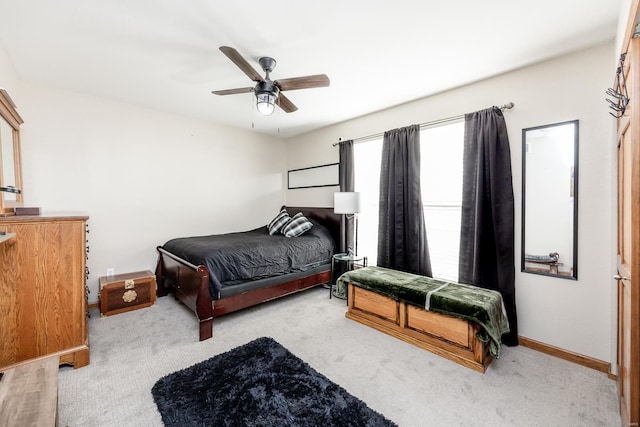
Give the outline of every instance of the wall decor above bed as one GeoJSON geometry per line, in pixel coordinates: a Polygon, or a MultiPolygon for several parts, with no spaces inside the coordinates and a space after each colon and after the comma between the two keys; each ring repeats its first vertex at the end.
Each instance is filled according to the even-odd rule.
{"type": "Polygon", "coordinates": [[[334,186],[339,186],[339,163],[334,163],[332,164],[328,164],[298,169],[290,170],[288,172],[288,189],[295,189],[321,187],[334,186]]]}

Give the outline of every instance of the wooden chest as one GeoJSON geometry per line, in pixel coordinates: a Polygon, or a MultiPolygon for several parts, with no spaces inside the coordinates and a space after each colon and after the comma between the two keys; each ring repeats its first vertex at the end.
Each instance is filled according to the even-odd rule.
{"type": "Polygon", "coordinates": [[[473,322],[454,317],[425,310],[358,287],[349,282],[348,287],[348,308],[346,317],[434,353],[479,372],[484,373],[492,358],[489,352],[489,344],[485,345],[477,335],[481,328],[473,322]]]}
{"type": "Polygon", "coordinates": [[[150,271],[142,271],[138,272],[128,273],[108,277],[104,276],[99,278],[100,290],[100,309],[101,315],[113,315],[137,309],[151,306],[155,304],[156,296],[156,284],[155,275],[150,271]]]}

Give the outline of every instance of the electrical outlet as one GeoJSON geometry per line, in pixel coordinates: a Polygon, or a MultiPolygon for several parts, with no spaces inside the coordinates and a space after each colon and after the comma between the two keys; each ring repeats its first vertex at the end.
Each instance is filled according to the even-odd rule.
{"type": "Polygon", "coordinates": [[[110,277],[114,276],[115,272],[115,269],[113,268],[107,268],[107,273],[105,274],[109,277],[110,277]]]}

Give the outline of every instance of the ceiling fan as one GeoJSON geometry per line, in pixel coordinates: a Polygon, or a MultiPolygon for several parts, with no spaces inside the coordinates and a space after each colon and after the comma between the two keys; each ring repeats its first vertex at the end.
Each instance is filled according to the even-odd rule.
{"type": "Polygon", "coordinates": [[[285,91],[329,86],[330,82],[328,76],[322,74],[276,80],[270,80],[270,74],[276,66],[276,61],[270,57],[261,57],[258,62],[266,74],[264,78],[242,57],[236,49],[226,46],[221,46],[219,49],[251,79],[257,83],[254,87],[250,87],[213,91],[212,93],[218,95],[229,95],[243,93],[254,92],[256,97],[256,105],[259,112],[264,115],[270,115],[274,110],[276,104],[284,111],[288,113],[295,112],[298,108],[281,92],[285,91]]]}

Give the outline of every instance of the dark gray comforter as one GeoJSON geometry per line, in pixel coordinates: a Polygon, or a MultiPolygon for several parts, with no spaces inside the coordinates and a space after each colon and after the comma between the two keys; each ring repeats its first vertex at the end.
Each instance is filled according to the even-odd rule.
{"type": "Polygon", "coordinates": [[[212,297],[216,298],[222,288],[241,281],[254,280],[309,269],[322,264],[329,263],[334,250],[335,245],[330,233],[324,226],[313,220],[314,227],[301,236],[290,238],[280,235],[269,236],[267,226],[248,231],[215,235],[171,239],[163,245],[164,249],[194,265],[203,265],[207,267],[210,277],[210,290],[212,297]]]}

